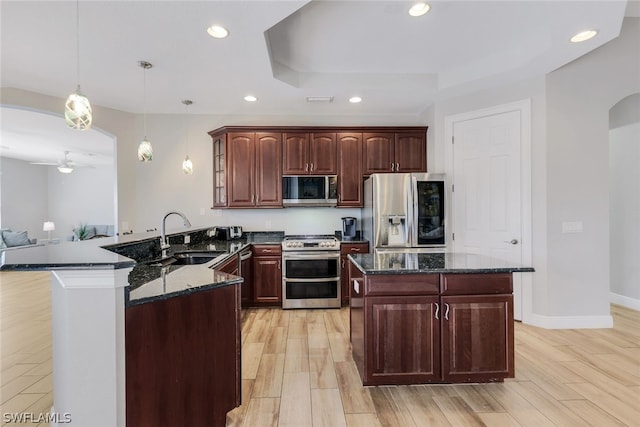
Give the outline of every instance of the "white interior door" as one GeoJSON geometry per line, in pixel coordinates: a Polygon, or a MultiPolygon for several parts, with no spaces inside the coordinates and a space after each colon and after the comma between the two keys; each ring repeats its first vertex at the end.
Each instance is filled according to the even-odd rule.
{"type": "MultiPolygon", "coordinates": [[[[521,169],[521,122],[518,110],[453,122],[453,175],[452,212],[454,239],[453,246],[455,251],[484,254],[496,258],[522,264],[522,254],[521,169]]],[[[514,317],[521,321],[522,299],[520,275],[514,273],[514,317]]]]}

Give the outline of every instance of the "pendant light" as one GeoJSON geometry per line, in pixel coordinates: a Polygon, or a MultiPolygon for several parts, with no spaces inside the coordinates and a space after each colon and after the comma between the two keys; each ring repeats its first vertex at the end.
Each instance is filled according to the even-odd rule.
{"type": "Polygon", "coordinates": [[[153,160],[153,151],[152,146],[150,142],[147,138],[146,117],[146,70],[152,68],[152,64],[148,62],[144,61],[139,61],[138,64],[143,70],[144,79],[143,86],[143,122],[144,138],[140,143],[138,147],[138,159],[143,162],[149,162],[153,160]]]}
{"type": "Polygon", "coordinates": [[[92,120],[92,110],[88,98],[83,95],[80,90],[80,52],[79,19],[79,0],[76,0],[76,31],[77,53],[77,86],[76,91],[70,94],[65,104],[65,119],[66,123],[70,128],[80,130],[87,130],[91,128],[92,120]]]}
{"type": "Polygon", "coordinates": [[[188,116],[188,108],[193,102],[190,100],[183,100],[182,102],[185,106],[185,112],[187,113],[186,140],[187,155],[182,163],[182,169],[185,175],[189,175],[193,174],[193,164],[189,156],[189,140],[188,133],[189,135],[188,116]]]}

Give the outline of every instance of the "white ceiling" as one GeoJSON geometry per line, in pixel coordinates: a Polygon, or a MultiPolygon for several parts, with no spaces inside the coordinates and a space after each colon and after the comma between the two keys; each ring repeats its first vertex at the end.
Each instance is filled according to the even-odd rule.
{"type": "MultiPolygon", "coordinates": [[[[618,36],[627,2],[614,0],[592,1],[432,1],[429,14],[415,19],[406,13],[413,1],[305,0],[271,1],[103,1],[81,0],[80,5],[80,81],[83,92],[94,104],[140,114],[143,110],[143,71],[137,64],[141,59],[154,65],[147,73],[146,113],[185,113],[182,99],[193,99],[189,114],[286,115],[418,116],[435,101],[506,81],[544,75],[618,36]],[[599,29],[598,37],[578,45],[567,41],[576,32],[591,28],[599,29]],[[214,23],[226,26],[231,34],[226,40],[212,39],[205,30],[214,23]],[[305,103],[306,96],[333,96],[331,104],[305,103]],[[242,99],[247,93],[259,97],[258,103],[247,103],[242,99]],[[347,98],[357,94],[364,98],[361,104],[350,104],[347,98]]],[[[76,87],[76,3],[72,1],[1,1],[1,86],[13,87],[64,98],[76,87]]],[[[637,1],[628,11],[637,17],[637,1]]]]}

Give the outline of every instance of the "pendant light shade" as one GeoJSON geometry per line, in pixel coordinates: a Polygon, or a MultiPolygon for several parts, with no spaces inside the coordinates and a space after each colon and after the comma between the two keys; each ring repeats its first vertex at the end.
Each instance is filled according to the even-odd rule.
{"type": "Polygon", "coordinates": [[[139,144],[137,154],[138,152],[138,159],[143,162],[148,162],[152,161],[153,157],[153,149],[151,143],[147,140],[146,136],[139,144]]]}
{"type": "MultiPolygon", "coordinates": [[[[182,164],[182,170],[185,175],[189,175],[193,174],[193,164],[189,156],[189,150],[188,123],[186,129],[186,142],[187,154],[182,164]]],[[[187,111],[189,106],[193,103],[191,100],[183,100],[182,102],[185,106],[185,111],[187,111]]]]}
{"type": "Polygon", "coordinates": [[[187,154],[182,164],[182,169],[184,173],[184,174],[189,175],[193,174],[193,165],[191,160],[190,159],[188,154],[187,154]]]}
{"type": "Polygon", "coordinates": [[[139,144],[137,154],[138,152],[138,159],[143,162],[149,162],[153,160],[153,149],[151,143],[147,138],[146,133],[147,133],[146,126],[146,70],[152,68],[152,64],[148,62],[144,61],[139,61],[138,64],[143,70],[144,79],[143,88],[143,116],[144,138],[139,144]]]}
{"type": "Polygon", "coordinates": [[[80,89],[80,63],[79,20],[79,0],[76,1],[76,31],[77,53],[77,87],[76,91],[70,94],[65,104],[65,119],[66,123],[70,128],[80,130],[87,130],[91,128],[92,120],[92,111],[90,103],[87,97],[81,94],[80,89]]]}

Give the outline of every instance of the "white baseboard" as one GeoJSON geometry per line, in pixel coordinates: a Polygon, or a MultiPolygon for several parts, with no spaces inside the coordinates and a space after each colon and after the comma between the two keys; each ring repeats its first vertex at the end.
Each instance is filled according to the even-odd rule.
{"type": "Polygon", "coordinates": [[[599,316],[546,316],[533,313],[527,323],[531,325],[547,329],[588,329],[613,328],[613,319],[611,315],[599,316]]]}
{"type": "Polygon", "coordinates": [[[611,292],[610,295],[610,302],[628,308],[640,311],[640,299],[636,299],[611,292]]]}

